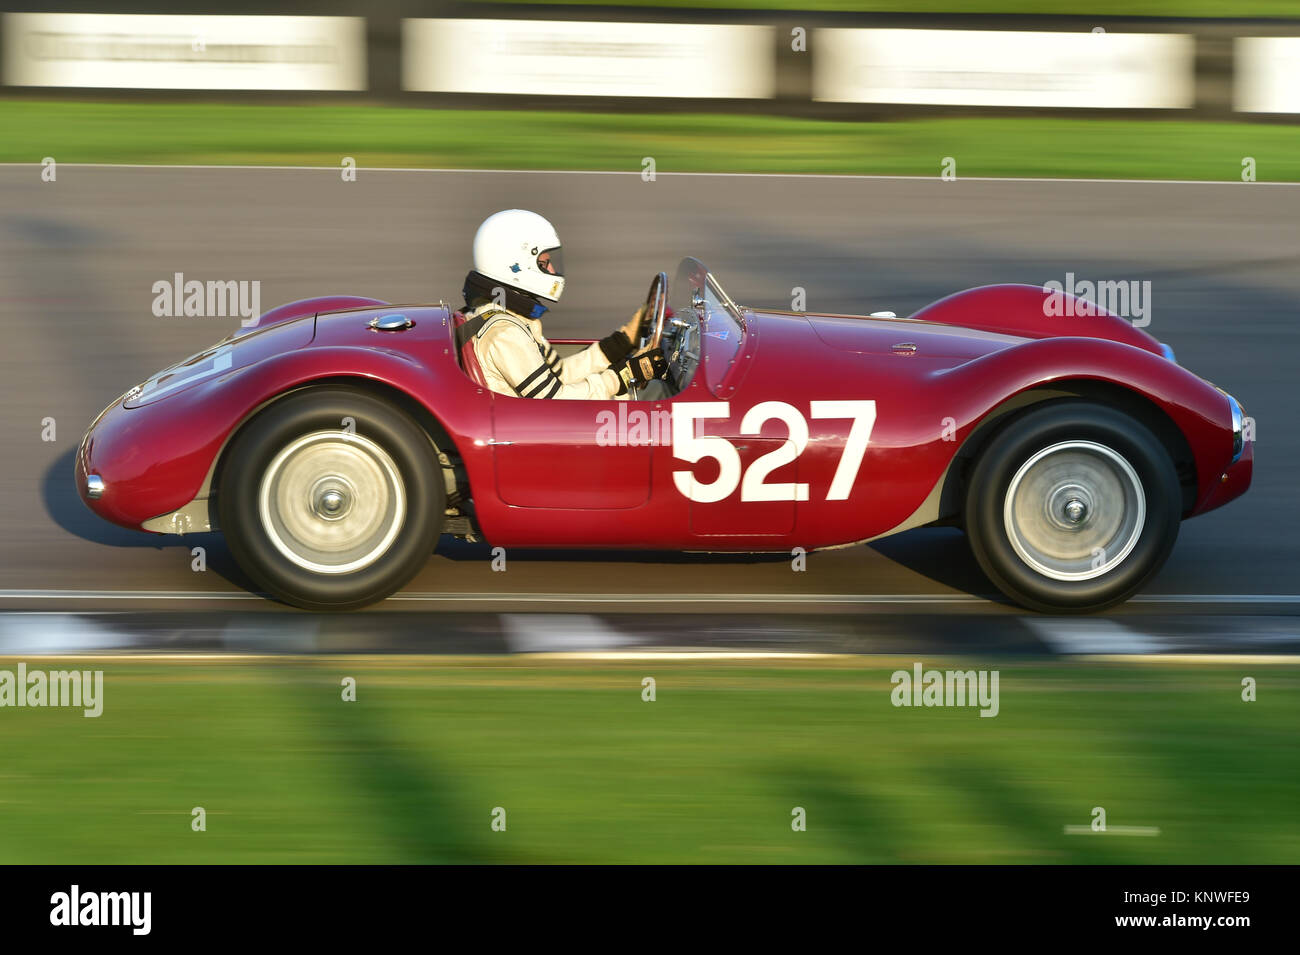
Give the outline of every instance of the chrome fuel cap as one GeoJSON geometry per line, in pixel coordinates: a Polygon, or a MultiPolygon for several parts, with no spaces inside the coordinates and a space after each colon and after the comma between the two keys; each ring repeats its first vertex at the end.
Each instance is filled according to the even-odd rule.
{"type": "Polygon", "coordinates": [[[374,330],[387,332],[402,331],[413,327],[414,322],[404,315],[398,314],[393,314],[374,318],[368,323],[368,327],[374,330]]]}

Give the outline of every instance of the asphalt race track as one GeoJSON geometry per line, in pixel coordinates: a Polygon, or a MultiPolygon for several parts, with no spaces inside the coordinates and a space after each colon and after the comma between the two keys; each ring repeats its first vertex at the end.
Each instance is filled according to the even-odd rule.
{"type": "MultiPolygon", "coordinates": [[[[994,600],[959,531],[930,528],[858,548],[809,555],[806,572],[794,573],[788,558],[510,552],[506,572],[492,572],[487,546],[455,544],[436,554],[404,594],[365,614],[369,626],[290,623],[288,609],[247,594],[218,537],[158,538],[105,525],[82,507],[72,485],[72,453],[92,417],[127,386],[226,335],[233,319],[154,317],[152,284],[181,272],[187,279],[260,280],[262,308],[329,291],[370,295],[394,302],[458,300],[474,229],[487,213],[514,205],[536,209],[554,220],[565,244],[569,288],[546,326],[551,337],[602,335],[624,322],[644,297],[651,275],[690,253],[707,262],[738,302],[789,308],[794,286],[805,288],[809,312],[911,311],[960,288],[1001,281],[1148,280],[1153,284],[1150,332],[1174,347],[1181,363],[1234,393],[1257,423],[1255,485],[1242,501],[1184,524],[1172,558],[1142,598],[1112,612],[1097,633],[1140,622],[1148,650],[1295,650],[1300,570],[1296,359],[1300,356],[1300,185],[874,179],[671,175],[477,172],[362,171],[346,183],[335,169],[61,167],[50,184],[35,166],[0,166],[0,391],[0,612],[0,636],[11,634],[15,611],[54,612],[93,630],[98,613],[125,611],[133,633],[186,635],[186,648],[223,647],[219,634],[268,619],[313,635],[312,649],[401,649],[400,632],[460,635],[432,652],[468,652],[476,631],[509,632],[510,615],[636,613],[638,646],[719,646],[704,622],[726,614],[734,633],[749,613],[765,615],[751,647],[902,653],[912,632],[960,648],[1057,647],[1021,611],[994,600]],[[208,571],[192,571],[190,547],[207,547],[208,571]],[[671,634],[646,614],[675,611],[671,634]],[[195,611],[226,615],[197,625],[195,611]]],[[[540,646],[485,635],[482,649],[540,646]]]]}

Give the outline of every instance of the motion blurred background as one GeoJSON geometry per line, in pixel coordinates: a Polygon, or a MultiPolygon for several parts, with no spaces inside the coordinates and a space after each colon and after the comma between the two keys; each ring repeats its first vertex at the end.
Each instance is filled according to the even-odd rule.
{"type": "Polygon", "coordinates": [[[1298,862],[1298,653],[1294,387],[1300,272],[1300,4],[1289,0],[924,0],[832,0],[791,11],[780,0],[647,4],[64,2],[0,6],[0,522],[0,667],[103,669],[105,712],[0,708],[0,862],[1298,862]],[[82,507],[72,485],[72,453],[95,412],[133,383],[228,334],[230,319],[155,317],[153,282],[185,277],[260,282],[262,307],[331,291],[405,301],[458,301],[474,229],[492,211],[517,206],[546,214],[567,245],[568,291],[546,322],[551,336],[600,336],[627,320],[653,274],[692,254],[707,263],[741,304],[787,307],[800,289],[809,312],[911,311],[957,289],[996,282],[1151,281],[1151,331],[1188,367],[1240,396],[1260,438],[1253,490],[1231,506],[1188,523],[1166,568],[1138,600],[1088,621],[1029,616],[995,598],[956,529],[925,529],[871,545],[811,556],[801,572],[785,557],[515,553],[495,572],[489,547],[446,541],[408,590],[369,612],[333,617],[296,613],[250,593],[217,534],[159,540],[104,525],[82,507]],[[891,706],[891,674],[914,665],[1000,671],[1000,714],[891,706]],[[1136,834],[1084,835],[1095,806],[1136,834]]]}

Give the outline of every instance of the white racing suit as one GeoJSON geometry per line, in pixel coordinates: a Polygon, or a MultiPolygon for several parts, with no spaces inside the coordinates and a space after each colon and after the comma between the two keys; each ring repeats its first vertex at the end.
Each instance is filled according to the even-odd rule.
{"type": "Polygon", "coordinates": [[[486,319],[472,339],[476,356],[491,390],[505,395],[536,398],[589,399],[628,398],[619,375],[609,367],[611,363],[598,342],[574,355],[561,359],[542,333],[540,320],[527,318],[494,303],[488,303],[465,313],[467,322],[480,317],[486,319]]]}

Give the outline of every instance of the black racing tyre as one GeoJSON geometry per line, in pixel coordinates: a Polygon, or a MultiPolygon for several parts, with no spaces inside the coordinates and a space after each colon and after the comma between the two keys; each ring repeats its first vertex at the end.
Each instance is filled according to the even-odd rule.
{"type": "Polygon", "coordinates": [[[1181,518],[1182,493],[1174,465],[1162,442],[1142,423],[1112,407],[1069,398],[1032,407],[1004,426],[980,453],[967,485],[964,522],[972,550],[982,569],[1003,593],[1026,608],[1049,613],[1082,613],[1100,610],[1130,598],[1160,569],[1175,544],[1181,518]]]}
{"type": "Polygon", "coordinates": [[[274,403],[240,431],[226,452],[217,486],[218,520],[235,560],[260,588],[286,602],[312,611],[357,609],[386,597],[408,582],[425,565],[441,533],[445,504],[445,488],[433,447],[424,430],[396,406],[360,390],[324,385],[297,392],[274,403]]]}

